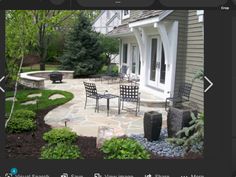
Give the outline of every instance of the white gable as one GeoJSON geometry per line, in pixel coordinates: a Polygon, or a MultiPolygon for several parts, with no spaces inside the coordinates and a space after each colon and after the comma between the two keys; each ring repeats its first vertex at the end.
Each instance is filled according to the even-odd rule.
{"type": "Polygon", "coordinates": [[[110,31],[114,29],[112,28],[119,26],[121,23],[120,15],[121,11],[119,10],[106,10],[102,11],[98,18],[95,21],[92,26],[95,31],[103,34],[107,34],[110,31]]]}

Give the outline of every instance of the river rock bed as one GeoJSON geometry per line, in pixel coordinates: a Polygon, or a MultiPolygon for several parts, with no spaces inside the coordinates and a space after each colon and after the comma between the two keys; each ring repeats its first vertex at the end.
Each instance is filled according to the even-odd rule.
{"type": "Polygon", "coordinates": [[[180,146],[176,146],[168,142],[167,139],[168,138],[167,129],[162,129],[159,140],[150,142],[146,138],[145,139],[143,134],[137,135],[132,135],[129,137],[135,140],[145,147],[145,148],[153,153],[153,154],[158,155],[164,157],[185,157],[183,156],[187,153],[186,152],[184,148],[180,146]]]}

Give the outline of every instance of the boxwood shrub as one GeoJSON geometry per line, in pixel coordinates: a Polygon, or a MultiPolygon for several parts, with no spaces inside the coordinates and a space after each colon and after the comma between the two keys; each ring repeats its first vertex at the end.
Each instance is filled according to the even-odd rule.
{"type": "Polygon", "coordinates": [[[35,121],[27,119],[16,119],[12,118],[9,122],[7,127],[7,131],[10,133],[19,133],[24,132],[31,131],[36,129],[36,125],[35,121]]]}
{"type": "Polygon", "coordinates": [[[25,132],[32,131],[36,129],[36,125],[35,118],[36,114],[34,112],[27,110],[19,110],[13,113],[11,118],[9,122],[8,121],[7,129],[6,127],[7,132],[12,133],[20,133],[25,132]]]}
{"type": "Polygon", "coordinates": [[[144,147],[134,140],[127,138],[113,138],[109,140],[107,140],[105,141],[101,148],[101,150],[105,155],[106,157],[104,158],[109,159],[150,159],[150,155],[148,151],[144,149],[144,147]]]}
{"type": "Polygon", "coordinates": [[[43,138],[44,140],[50,144],[65,143],[72,143],[76,141],[77,135],[76,133],[71,131],[70,129],[66,128],[56,128],[58,129],[53,129],[48,132],[44,133],[43,138]]]}
{"type": "Polygon", "coordinates": [[[17,110],[13,113],[13,117],[16,118],[30,119],[33,120],[36,118],[36,113],[32,111],[28,110],[27,110],[21,109],[23,110],[17,110]]]}
{"type": "Polygon", "coordinates": [[[81,155],[80,150],[78,146],[65,143],[59,143],[57,144],[50,144],[43,147],[41,151],[41,159],[75,159],[82,158],[81,155]]]}

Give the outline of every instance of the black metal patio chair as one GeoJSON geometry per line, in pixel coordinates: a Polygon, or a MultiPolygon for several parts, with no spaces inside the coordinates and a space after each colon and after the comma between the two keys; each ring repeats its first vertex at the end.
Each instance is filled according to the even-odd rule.
{"type": "Polygon", "coordinates": [[[166,98],[165,105],[165,109],[166,111],[168,106],[169,107],[170,100],[172,103],[174,107],[177,103],[178,104],[189,101],[189,99],[192,87],[192,84],[188,83],[182,83],[184,84],[180,85],[179,89],[178,94],[177,96],[173,97],[166,98]]]}
{"type": "Polygon", "coordinates": [[[95,112],[98,111],[99,113],[99,99],[102,99],[104,96],[104,94],[101,94],[97,93],[97,89],[95,84],[93,83],[83,82],[85,87],[86,95],[86,97],[84,109],[86,109],[87,102],[87,98],[97,99],[96,100],[95,112]]]}
{"type": "Polygon", "coordinates": [[[118,74],[120,79],[120,82],[125,80],[126,77],[129,81],[129,77],[130,77],[128,73],[127,74],[128,69],[128,66],[124,65],[123,64],[120,70],[120,73],[118,74]]]}
{"type": "Polygon", "coordinates": [[[119,108],[118,112],[120,115],[120,111],[121,103],[122,101],[122,110],[124,107],[124,102],[135,102],[136,104],[136,117],[137,115],[137,114],[140,110],[140,98],[139,87],[137,86],[124,85],[120,85],[120,91],[119,104],[119,108]]]}

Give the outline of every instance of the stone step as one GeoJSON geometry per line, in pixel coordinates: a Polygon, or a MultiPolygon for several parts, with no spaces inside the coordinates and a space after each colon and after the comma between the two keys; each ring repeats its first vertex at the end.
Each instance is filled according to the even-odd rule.
{"type": "Polygon", "coordinates": [[[156,95],[147,93],[148,92],[143,91],[142,90],[141,95],[140,101],[142,106],[155,107],[164,107],[165,105],[165,99],[161,98],[156,95]]]}
{"type": "Polygon", "coordinates": [[[140,103],[142,106],[155,107],[165,107],[165,101],[160,100],[156,100],[142,99],[141,97],[140,103]]]}

